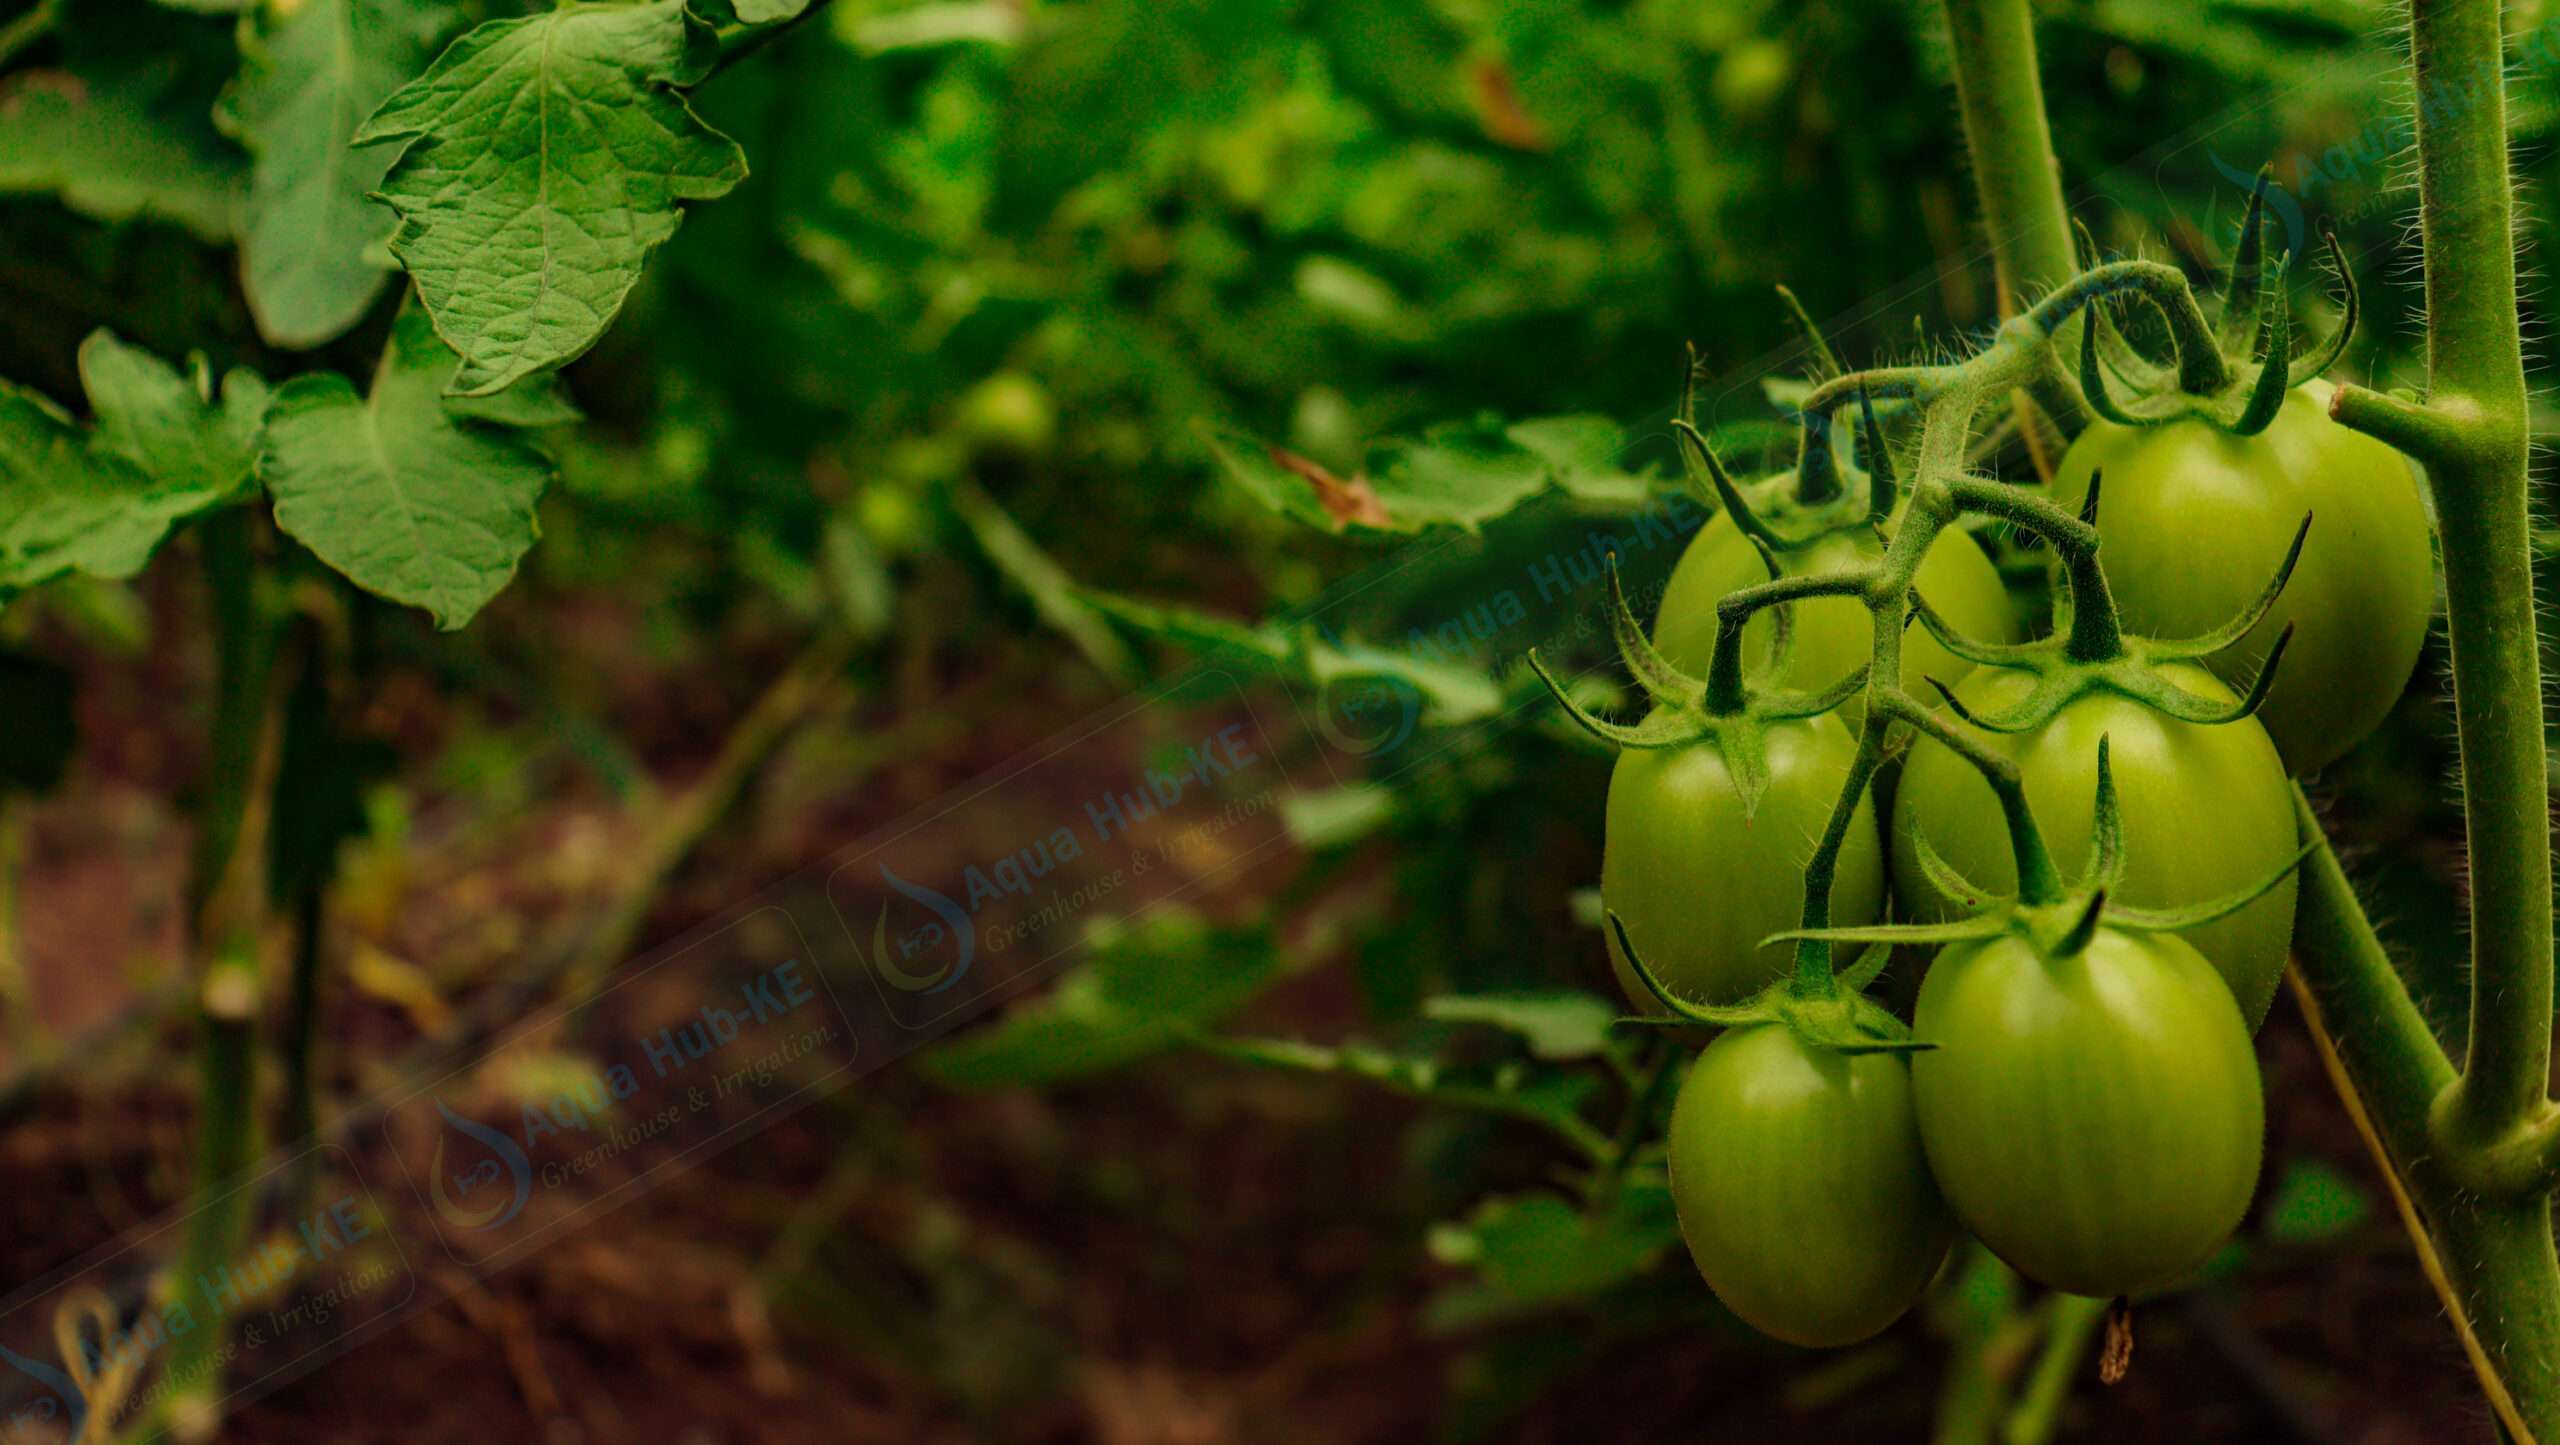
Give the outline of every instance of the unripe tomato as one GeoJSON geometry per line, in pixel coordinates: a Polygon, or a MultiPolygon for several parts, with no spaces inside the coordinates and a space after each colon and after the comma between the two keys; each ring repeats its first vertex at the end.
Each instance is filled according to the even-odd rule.
{"type": "MultiPolygon", "coordinates": [[[[2023,734],[1973,733],[2019,764],[2032,810],[2060,868],[2074,878],[2086,865],[2091,839],[2099,739],[2109,738],[2128,863],[2117,900],[2155,909],[2194,905],[2233,895],[2283,869],[2298,850],[2298,830],[2284,767],[2264,729],[2249,719],[2215,725],[2185,723],[2117,694],[2092,692],[2069,702],[2039,729],[2023,734]]],[[[1915,866],[1914,833],[1924,833],[1937,852],[1968,878],[1997,892],[2015,889],[2015,868],[2003,815],[1989,785],[1969,762],[1925,737],[1913,749],[1893,802],[1896,894],[1916,917],[1930,921],[1950,916],[1952,905],[1915,866]]],[[[2265,1017],[2281,976],[2291,937],[2297,882],[2290,875],[2242,910],[2181,934],[2222,972],[2252,1028],[2265,1017]]],[[[2029,674],[1984,667],[1955,691],[1975,713],[2001,711],[2034,686],[2029,674]]],[[[2172,666],[2163,671],[2184,690],[2218,701],[2232,700],[2229,690],[2198,666],[2172,666]]]]}
{"type": "MultiPolygon", "coordinates": [[[[1618,914],[1650,971],[1676,995],[1709,1004],[1738,1003],[1787,973],[1794,957],[1791,944],[1761,945],[1769,935],[1801,925],[1803,874],[1851,769],[1857,744],[1833,716],[1772,723],[1765,729],[1768,787],[1750,818],[1722,753],[1713,743],[1622,751],[1612,773],[1606,809],[1602,887],[1604,905],[1618,914]]],[[[1862,797],[1839,857],[1832,894],[1833,920],[1844,927],[1873,921],[1881,914],[1884,886],[1882,843],[1872,804],[1862,797]]],[[[1661,1012],[1661,1005],[1624,960],[1613,932],[1608,945],[1613,968],[1630,1001],[1642,1011],[1661,1012]]]]}
{"type": "Polygon", "coordinates": [[[2263,1150],[2263,1098],[2247,1026],[2213,965],[2174,935],[2137,935],[2102,925],[2082,953],[2053,959],[2017,935],[1950,945],[1930,965],[1919,995],[1913,1033],[1936,1048],[1913,1057],[1917,1115],[1932,1174],[1964,1225],[2018,1271],[2053,1289],[2108,1298],[2172,1282],[2203,1262],[2237,1227],[2251,1198],[2263,1150]]]}
{"type": "Polygon", "coordinates": [[[2094,470],[2104,473],[2098,520],[2105,569],[2127,628],[2145,636],[2178,637],[2202,634],[2236,616],[2256,597],[2281,560],[2306,512],[2314,518],[2300,561],[2276,607],[2245,638],[2207,664],[2234,686],[2245,685],[2285,625],[2297,627],[2260,716],[2292,772],[2307,775],[2345,752],[2375,729],[2407,686],[2427,631],[2435,592],[2428,514],[2409,460],[2390,447],[2329,419],[2330,384],[2316,380],[2292,391],[2265,432],[2241,438],[2194,418],[2143,429],[2096,422],[2067,450],[2055,480],[2056,501],[2077,509],[2094,470]]]}
{"type": "Polygon", "coordinates": [[[1668,1135],[1669,1171],[1681,1229],[1697,1267],[1717,1296],[1748,1324],[1778,1339],[1807,1347],[1836,1347],[1866,1339],[1895,1322],[1926,1289],[1953,1239],[1952,1220],[1929,1174],[1914,1113],[1910,1069],[1892,1054],[1844,1055],[1803,1041],[1783,1025],[1763,1024],[1720,1035],[1695,1061],[1677,1099],[1668,1135]]]}
{"type": "MultiPolygon", "coordinates": [[[[1659,651],[1685,672],[1705,676],[1718,628],[1716,605],[1728,594],[1770,579],[1753,543],[1721,512],[1691,541],[1667,583],[1652,636],[1659,651]]],[[[1994,566],[1971,536],[1951,529],[1934,543],[1915,574],[1917,591],[1964,635],[1988,642],[2016,641],[2019,620],[1994,566]]],[[[1816,693],[1862,667],[1870,660],[1873,638],[1871,613],[1855,598],[1817,598],[1790,603],[1794,650],[1778,685],[1816,693]]],[[[1785,576],[1824,575],[1863,566],[1879,557],[1883,548],[1869,529],[1857,527],[1833,532],[1800,549],[1777,554],[1785,576]]],[[[1925,676],[1933,675],[1952,684],[1973,666],[1946,650],[1922,629],[1913,628],[1903,638],[1902,684],[1926,698],[1925,676]]],[[[1763,659],[1775,640],[1775,613],[1763,612],[1745,627],[1746,658],[1763,659]]],[[[1841,711],[1844,724],[1854,729],[1863,715],[1862,700],[1853,698],[1841,711]]]]}

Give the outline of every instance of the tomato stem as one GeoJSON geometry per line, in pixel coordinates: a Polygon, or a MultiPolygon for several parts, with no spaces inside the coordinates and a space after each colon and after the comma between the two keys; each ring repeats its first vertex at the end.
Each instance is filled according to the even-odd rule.
{"type": "Polygon", "coordinates": [[[202,529],[204,565],[216,625],[217,693],[212,743],[213,779],[206,798],[190,887],[195,951],[200,961],[196,988],[200,1093],[188,1226],[174,1268],[175,1288],[203,1326],[173,1341],[169,1378],[186,1382],[165,1398],[161,1431],[191,1438],[209,1432],[222,1397],[227,1311],[203,1295],[203,1284],[236,1255],[247,1222],[245,1193],[230,1187],[257,1154],[255,1061],[263,972],[259,955],[267,900],[267,839],[279,766],[280,721],[289,666],[278,666],[282,610],[260,565],[254,514],[237,508],[214,516],[202,529]]]}
{"type": "Polygon", "coordinates": [[[2560,1274],[2550,1218],[2551,1172],[2515,1166],[2541,1136],[2560,1133],[2548,1095],[2554,991],[2549,783],[2528,506],[2526,392],[2520,341],[2501,9],[2495,0],[2415,0],[2410,15],[2428,334],[2428,397],[2421,403],[2344,384],[2332,398],[2332,416],[2425,462],[2439,515],[2463,782],[2473,966],[2468,1051],[2458,1078],[2435,1048],[2350,891],[2325,850],[2307,871],[2298,924],[2298,962],[2323,1011],[2342,1022],[2335,1039],[2346,1070],[2431,1228],[2454,1297],[2461,1300],[2484,1380],[2512,1436],[2560,1443],[2560,1274]]]}
{"type": "Polygon", "coordinates": [[[1952,38],[1963,124],[2004,310],[2021,309],[2030,293],[2060,284],[2075,271],[2075,251],[2049,130],[2027,0],[1948,0],[1944,7],[1952,38]]]}

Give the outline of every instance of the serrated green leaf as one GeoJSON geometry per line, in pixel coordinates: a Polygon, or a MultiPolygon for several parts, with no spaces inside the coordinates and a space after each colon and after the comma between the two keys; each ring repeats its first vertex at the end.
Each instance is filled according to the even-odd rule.
{"type": "Polygon", "coordinates": [[[1328,530],[1340,531],[1343,524],[1320,500],[1319,484],[1301,471],[1294,471],[1282,461],[1289,454],[1236,429],[1204,424],[1199,429],[1226,478],[1267,509],[1300,522],[1328,530]]]}
{"type": "Polygon", "coordinates": [[[1524,1040],[1535,1057],[1555,1062],[1597,1056],[1609,1051],[1611,1026],[1625,1012],[1621,1007],[1595,995],[1569,990],[1542,992],[1436,996],[1424,1003],[1425,1016],[1446,1022],[1483,1024],[1508,1031],[1524,1040]]]}
{"type": "Polygon", "coordinates": [[[368,395],[332,373],[297,377],[278,390],[268,411],[258,470],[274,500],[277,525],[361,588],[428,611],[446,630],[462,626],[505,585],[538,534],[534,508],[553,471],[549,458],[519,434],[457,413],[442,395],[459,362],[413,305],[397,321],[368,395]]]}
{"type": "Polygon", "coordinates": [[[1176,644],[1211,660],[1303,682],[1320,693],[1339,683],[1375,681],[1413,704],[1415,723],[1438,727],[1459,726],[1496,715],[1505,703],[1501,685],[1491,674],[1475,666],[1353,642],[1334,643],[1308,624],[1246,623],[1183,607],[1148,603],[1086,587],[1079,594],[1099,612],[1140,635],[1176,644]]]}
{"type": "Polygon", "coordinates": [[[354,147],[350,142],[359,123],[426,65],[453,12],[438,0],[305,0],[297,7],[268,7],[243,43],[243,64],[232,107],[238,136],[253,158],[240,230],[242,281],[254,319],[268,341],[300,350],[327,342],[360,320],[392,274],[370,255],[392,231],[394,216],[369,194],[380,186],[396,152],[389,146],[354,147]]]}
{"type": "Polygon", "coordinates": [[[74,211],[103,221],[162,218],[215,243],[229,239],[243,171],[239,157],[190,101],[172,66],[135,66],[81,70],[30,70],[0,81],[0,193],[52,193],[74,211]]]}
{"type": "Polygon", "coordinates": [[[201,357],[191,358],[190,375],[102,329],[85,339],[77,358],[83,385],[97,419],[95,445],[132,464],[175,504],[193,496],[206,506],[235,495],[252,481],[258,430],[270,395],[264,379],[238,367],[225,376],[218,405],[207,400],[210,387],[201,357]]]}
{"type": "Polygon", "coordinates": [[[1404,531],[1438,523],[1471,529],[1508,512],[1549,487],[1554,474],[1545,459],[1513,440],[1497,422],[1482,420],[1433,427],[1415,439],[1388,443],[1373,452],[1370,469],[1379,501],[1404,531]]]}
{"type": "Polygon", "coordinates": [[[1667,1179],[1657,1173],[1630,1177],[1601,1214],[1584,1214],[1553,1193],[1486,1199],[1465,1221],[1438,1226],[1430,1236],[1431,1251],[1443,1263],[1473,1269],[1475,1283],[1445,1293],[1433,1302],[1428,1321],[1442,1331],[1472,1328],[1539,1310],[1587,1300],[1651,1270],[1681,1242],[1667,1179]]]}
{"type": "Polygon", "coordinates": [[[210,400],[200,359],[192,377],[103,331],[93,334],[80,350],[80,370],[99,426],[85,433],[66,413],[39,394],[0,383],[0,593],[24,589],[74,571],[117,580],[139,572],[173,524],[237,495],[250,476],[247,460],[265,383],[246,370],[230,373],[220,405],[210,400]]]}
{"type": "Polygon", "coordinates": [[[746,175],[745,157],[733,142],[701,121],[677,90],[704,77],[718,48],[711,31],[676,0],[633,6],[573,4],[525,18],[487,22],[456,40],[424,75],[399,90],[354,133],[355,144],[406,140],[379,191],[400,218],[390,248],[415,281],[438,331],[463,358],[450,386],[459,395],[485,395],[578,357],[610,326],[653,249],[671,237],[681,220],[680,203],[717,198],[746,175]]]}
{"type": "Polygon", "coordinates": [[[1227,479],[1272,511],[1326,530],[1403,534],[1443,525],[1473,530],[1552,490],[1604,506],[1636,508],[1650,501],[1658,486],[1653,476],[1621,466],[1626,445],[1623,430],[1600,416],[1569,415],[1504,423],[1491,416],[1431,427],[1417,437],[1387,440],[1371,448],[1365,469],[1348,478],[1338,477],[1308,460],[1231,428],[1204,425],[1202,432],[1227,479]]]}
{"type": "Polygon", "coordinates": [[[1190,1030],[1216,1023],[1251,999],[1279,975],[1281,959],[1268,929],[1215,929],[1193,912],[1162,911],[1134,926],[1114,922],[1093,938],[1088,959],[1047,995],[1009,1012],[999,1024],[936,1049],[920,1061],[927,1072],[946,1083],[966,1089],[1040,1088],[1118,1068],[1177,1045],[1190,1030]]]}
{"type": "Polygon", "coordinates": [[[573,404],[558,376],[542,376],[527,380],[495,394],[483,396],[446,396],[446,409],[454,415],[506,427],[531,430],[571,425],[583,420],[583,413],[573,404]]]}
{"type": "Polygon", "coordinates": [[[1505,430],[1505,438],[1543,461],[1555,486],[1579,498],[1629,507],[1642,505],[1658,486],[1653,476],[1628,470],[1622,465],[1627,449],[1626,433],[1619,425],[1603,416],[1582,414],[1530,419],[1515,423],[1505,430]]]}

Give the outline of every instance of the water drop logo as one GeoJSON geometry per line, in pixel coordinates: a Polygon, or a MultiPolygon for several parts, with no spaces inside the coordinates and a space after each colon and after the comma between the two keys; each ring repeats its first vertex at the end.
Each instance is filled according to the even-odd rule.
{"type": "MultiPolygon", "coordinates": [[[[2270,177],[2266,185],[2265,204],[2285,228],[2285,255],[2302,255],[2307,223],[2298,201],[2285,188],[2270,177]]],[[[2215,153],[2208,151],[2208,159],[2221,177],[2247,191],[2254,191],[2258,183],[2258,175],[2232,166],[2215,153]]]]}
{"type": "Polygon", "coordinates": [[[528,1157],[514,1140],[501,1131],[457,1115],[437,1099],[437,1109],[451,1129],[489,1149],[489,1155],[468,1170],[447,1174],[445,1145],[450,1136],[440,1136],[429,1168],[434,1206],[447,1221],[462,1229],[477,1231],[499,1227],[514,1219],[530,1197],[532,1173],[528,1157]],[[511,1176],[512,1193],[490,1198],[490,1189],[511,1176]]]}
{"type": "Polygon", "coordinates": [[[60,1370],[0,1346],[0,1360],[45,1387],[49,1396],[21,1405],[13,1405],[0,1420],[5,1421],[7,1437],[14,1438],[28,1426],[62,1426],[61,1438],[76,1440],[82,1438],[87,1415],[85,1398],[75,1383],[60,1370]]]}
{"type": "Polygon", "coordinates": [[[880,870],[883,880],[901,895],[931,912],[935,919],[892,940],[889,928],[889,904],[884,900],[875,930],[871,962],[884,979],[903,991],[929,996],[952,988],[966,973],[974,959],[975,933],[971,920],[961,908],[939,892],[905,881],[883,864],[880,870]],[[936,954],[948,940],[953,945],[954,957],[941,967],[910,968],[919,955],[936,954]]]}
{"type": "Polygon", "coordinates": [[[1328,679],[1317,712],[1318,728],[1330,744],[1354,755],[1372,756],[1392,751],[1412,735],[1420,717],[1422,697],[1418,688],[1402,678],[1381,674],[1328,679]]]}

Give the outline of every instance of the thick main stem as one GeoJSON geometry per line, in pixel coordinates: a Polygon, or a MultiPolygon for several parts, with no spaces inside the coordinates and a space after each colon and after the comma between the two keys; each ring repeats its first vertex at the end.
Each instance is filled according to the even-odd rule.
{"type": "Polygon", "coordinates": [[[2429,408],[2458,422],[2461,444],[2428,459],[2441,524],[2471,883],[2473,990],[2468,1060],[2444,1121],[2459,1139],[2488,1143],[2547,1109],[2552,1028],[2553,954],[2549,805],[2527,489],[2526,393],[2519,339],[2513,211],[2503,94],[2501,9],[2495,0],[2418,0],[2411,14],[2429,339],[2429,408]]]}
{"type": "Polygon", "coordinates": [[[2051,142],[2027,0],[1947,0],[1944,7],[1951,29],[1964,129],[2005,313],[2017,311],[2037,292],[2060,283],[2077,271],[2074,243],[2051,142]]]}
{"type": "MultiPolygon", "coordinates": [[[[2077,270],[2077,253],[2047,120],[2028,0],[1943,0],[1953,46],[1963,124],[1975,177],[1978,202],[1994,257],[1996,289],[2002,316],[2020,314],[2039,291],[2060,284],[2077,270]]],[[[2032,374],[2011,397],[2022,421],[2040,408],[2068,439],[2088,424],[2086,408],[2057,368],[2032,374]]],[[[2047,468],[2035,427],[2025,429],[2040,472],[2047,468]]]]}
{"type": "Polygon", "coordinates": [[[2502,1420],[2517,1438],[2560,1443],[2560,1261],[2554,1258],[2547,1177],[2513,1178],[2501,1165],[2551,1123],[2548,1096],[2553,980],[2548,782],[2527,505],[2527,432],[2503,88],[2501,11],[2495,0],[2415,0],[2411,21],[2429,336],[2429,398],[2421,404],[2342,386],[2331,406],[2338,419],[2396,444],[2426,462],[2440,520],[2464,790],[2473,962],[2469,1047],[2462,1075],[2453,1080],[2325,853],[2307,876],[2296,943],[2304,976],[2337,1026],[2337,1050],[2433,1235],[2448,1288],[2502,1420]]]}

